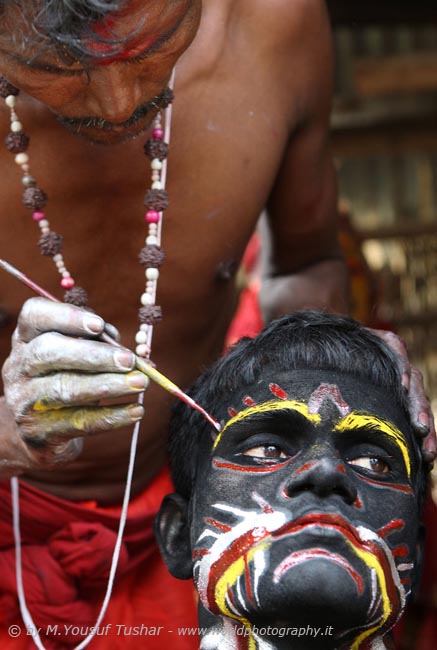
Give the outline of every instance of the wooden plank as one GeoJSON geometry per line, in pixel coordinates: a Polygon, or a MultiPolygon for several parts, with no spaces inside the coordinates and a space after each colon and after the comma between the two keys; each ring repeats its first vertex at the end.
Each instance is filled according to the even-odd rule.
{"type": "Polygon", "coordinates": [[[436,0],[327,0],[328,8],[330,12],[333,25],[357,23],[363,24],[402,23],[426,23],[437,18],[437,4],[436,0]]]}
{"type": "Polygon", "coordinates": [[[437,91],[437,52],[427,52],[423,51],[379,57],[380,56],[357,59],[353,64],[353,76],[355,88],[358,96],[366,98],[399,93],[410,94],[421,92],[437,91]]]}

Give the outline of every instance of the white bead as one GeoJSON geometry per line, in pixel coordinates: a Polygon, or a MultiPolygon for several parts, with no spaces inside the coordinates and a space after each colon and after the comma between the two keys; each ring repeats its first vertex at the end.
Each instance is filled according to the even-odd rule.
{"type": "Polygon", "coordinates": [[[162,162],[158,159],[156,158],[151,161],[151,166],[152,170],[161,170],[163,166],[162,162]]]}
{"type": "Polygon", "coordinates": [[[14,132],[21,132],[23,129],[21,122],[15,120],[11,122],[11,131],[14,132]]]}
{"type": "Polygon", "coordinates": [[[63,261],[63,257],[62,254],[59,253],[53,256],[53,260],[56,262],[60,261],[61,262],[63,261]]]}
{"type": "Polygon", "coordinates": [[[150,353],[150,349],[148,345],[146,344],[140,344],[136,346],[136,354],[139,356],[146,357],[150,353]]]}
{"type": "Polygon", "coordinates": [[[143,306],[153,304],[153,300],[149,293],[145,292],[141,295],[140,301],[143,306]]]}
{"type": "Polygon", "coordinates": [[[158,243],[158,241],[157,237],[153,235],[149,235],[146,239],[145,241],[147,245],[157,245],[158,243]]]}
{"type": "Polygon", "coordinates": [[[29,157],[28,154],[24,153],[17,153],[15,157],[15,161],[17,165],[22,165],[28,162],[29,161],[29,157]]]}
{"type": "Polygon", "coordinates": [[[159,276],[159,270],[156,268],[147,268],[145,274],[147,279],[153,281],[154,281],[158,280],[159,276]]]}
{"type": "Polygon", "coordinates": [[[5,100],[6,105],[10,108],[14,108],[16,104],[16,98],[14,95],[10,95],[6,97],[5,100]]]}
{"type": "Polygon", "coordinates": [[[63,276],[64,274],[67,270],[65,266],[63,265],[62,265],[58,267],[58,272],[63,276]]]}
{"type": "Polygon", "coordinates": [[[160,173],[158,172],[153,172],[151,176],[151,178],[152,182],[159,181],[160,181],[160,173]]]}
{"type": "Polygon", "coordinates": [[[42,220],[38,222],[41,229],[42,228],[48,228],[49,226],[49,221],[47,220],[42,220]]]}
{"type": "Polygon", "coordinates": [[[150,327],[150,325],[144,323],[140,325],[140,330],[144,332],[148,332],[150,327]]]}
{"type": "Polygon", "coordinates": [[[50,231],[51,230],[47,227],[43,227],[45,228],[41,228],[41,233],[44,235],[48,234],[50,231]]]}
{"type": "Polygon", "coordinates": [[[146,332],[140,330],[136,333],[135,340],[137,344],[143,344],[147,342],[147,336],[146,332]]]}
{"type": "Polygon", "coordinates": [[[35,180],[31,175],[25,174],[22,179],[22,181],[23,185],[28,186],[32,186],[35,182],[35,180]]]}
{"type": "Polygon", "coordinates": [[[22,165],[21,164],[21,168],[24,173],[28,173],[30,169],[29,163],[28,165],[27,163],[22,165]]]}
{"type": "Polygon", "coordinates": [[[149,279],[146,284],[146,292],[150,293],[153,296],[156,286],[156,285],[155,281],[150,281],[149,279]]]}
{"type": "Polygon", "coordinates": [[[66,269],[62,274],[64,278],[68,278],[71,277],[70,272],[69,273],[66,269]]]}
{"type": "Polygon", "coordinates": [[[162,190],[163,188],[163,184],[159,181],[154,181],[151,186],[152,189],[157,190],[162,190]]]}

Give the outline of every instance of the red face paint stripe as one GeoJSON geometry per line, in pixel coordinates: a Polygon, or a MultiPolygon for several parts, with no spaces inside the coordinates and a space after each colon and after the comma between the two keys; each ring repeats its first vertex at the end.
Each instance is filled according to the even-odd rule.
{"type": "Polygon", "coordinates": [[[216,468],[223,469],[228,469],[233,471],[237,471],[245,473],[267,473],[275,471],[284,467],[289,464],[292,459],[287,459],[285,462],[267,466],[251,467],[229,462],[221,461],[215,458],[213,460],[213,464],[216,468]]]}
{"type": "Polygon", "coordinates": [[[212,518],[207,518],[204,522],[215,527],[223,532],[228,532],[232,530],[232,527],[228,525],[218,521],[212,518]]]}
{"type": "Polygon", "coordinates": [[[409,548],[405,545],[401,545],[393,549],[392,553],[394,557],[398,557],[403,558],[407,556],[409,552],[409,548]]]}
{"type": "Polygon", "coordinates": [[[297,475],[302,473],[310,469],[315,465],[317,464],[317,461],[309,461],[296,470],[294,474],[297,475]]]}
{"type": "Polygon", "coordinates": [[[376,481],[362,475],[358,475],[360,479],[372,485],[378,486],[387,489],[391,489],[401,491],[410,494],[415,495],[414,490],[410,486],[399,484],[395,484],[376,481]]]}
{"type": "Polygon", "coordinates": [[[243,403],[247,406],[256,406],[256,402],[249,396],[245,396],[243,399],[243,403]]]}
{"type": "Polygon", "coordinates": [[[265,539],[270,537],[270,533],[264,528],[259,528],[249,531],[234,541],[211,566],[209,575],[209,579],[207,589],[207,600],[210,611],[220,615],[215,599],[215,593],[217,582],[230,566],[236,561],[248,553],[256,544],[265,539]]]}
{"type": "Polygon", "coordinates": [[[379,529],[377,532],[380,537],[384,538],[392,532],[397,530],[401,530],[405,525],[405,521],[399,519],[398,520],[394,520],[390,522],[386,525],[379,529]]]}

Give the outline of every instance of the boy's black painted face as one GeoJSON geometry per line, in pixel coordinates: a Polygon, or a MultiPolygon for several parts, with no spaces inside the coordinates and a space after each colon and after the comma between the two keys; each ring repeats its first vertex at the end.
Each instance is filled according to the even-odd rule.
{"type": "Polygon", "coordinates": [[[417,457],[405,418],[383,390],[348,375],[327,371],[295,371],[278,375],[265,373],[263,380],[248,388],[229,404],[217,405],[216,413],[228,411],[225,425],[210,454],[202,453],[192,505],[191,534],[195,581],[202,605],[211,613],[237,620],[250,629],[256,620],[300,625],[331,624],[334,634],[342,634],[338,647],[358,648],[375,636],[381,636],[394,624],[401,612],[414,577],[419,520],[416,479],[417,457]]]}

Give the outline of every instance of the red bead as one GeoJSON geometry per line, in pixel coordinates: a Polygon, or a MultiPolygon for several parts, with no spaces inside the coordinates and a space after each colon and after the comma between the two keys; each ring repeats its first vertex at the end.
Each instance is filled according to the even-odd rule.
{"type": "Polygon", "coordinates": [[[159,221],[159,213],[155,210],[149,210],[145,215],[145,219],[147,223],[158,223],[159,221]]]}
{"type": "Polygon", "coordinates": [[[74,287],[75,283],[74,279],[71,277],[64,277],[61,281],[61,286],[65,289],[70,289],[74,287]]]}
{"type": "Polygon", "coordinates": [[[33,216],[33,219],[38,222],[39,221],[44,220],[46,217],[45,213],[41,211],[35,211],[32,216],[33,216]]]}
{"type": "Polygon", "coordinates": [[[163,129],[157,128],[155,129],[154,129],[152,133],[153,137],[159,139],[163,139],[164,135],[163,129]]]}

